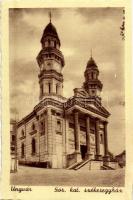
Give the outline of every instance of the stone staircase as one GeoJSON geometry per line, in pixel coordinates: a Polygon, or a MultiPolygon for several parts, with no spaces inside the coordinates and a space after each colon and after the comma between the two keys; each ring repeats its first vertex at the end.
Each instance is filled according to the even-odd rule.
{"type": "Polygon", "coordinates": [[[83,166],[84,170],[86,167],[88,170],[88,166],[87,163],[88,163],[92,160],[89,159],[87,160],[85,160],[79,163],[74,169],[74,170],[78,170],[82,168],[83,166]]]}
{"type": "Polygon", "coordinates": [[[86,160],[84,160],[80,162],[77,162],[67,168],[68,169],[78,170],[79,169],[86,165],[90,160],[88,159],[86,160]]]}
{"type": "Polygon", "coordinates": [[[74,169],[79,166],[79,165],[83,163],[83,161],[79,162],[77,162],[68,167],[67,169],[74,169]]]}
{"type": "Polygon", "coordinates": [[[77,162],[67,168],[67,169],[72,170],[87,170],[85,171],[92,170],[114,170],[116,169],[112,167],[104,164],[104,166],[102,161],[99,161],[87,159],[88,160],[84,160],[80,162],[77,162]]]}

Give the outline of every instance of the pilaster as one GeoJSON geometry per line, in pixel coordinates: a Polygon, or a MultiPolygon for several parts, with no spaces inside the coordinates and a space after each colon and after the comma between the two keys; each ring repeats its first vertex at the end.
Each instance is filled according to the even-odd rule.
{"type": "Polygon", "coordinates": [[[53,142],[52,127],[52,120],[51,109],[49,108],[47,108],[47,140],[48,150],[48,154],[51,155],[53,151],[53,142]]]}

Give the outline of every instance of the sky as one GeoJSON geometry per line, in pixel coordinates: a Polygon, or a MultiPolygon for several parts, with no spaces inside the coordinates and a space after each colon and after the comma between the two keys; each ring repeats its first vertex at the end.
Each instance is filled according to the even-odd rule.
{"type": "Polygon", "coordinates": [[[109,118],[108,130],[109,150],[115,154],[121,153],[125,148],[125,102],[124,87],[125,83],[124,76],[124,42],[120,34],[120,28],[123,18],[123,8],[59,8],[53,9],[39,8],[35,9],[26,8],[24,9],[10,9],[9,14],[9,46],[10,88],[10,112],[11,118],[15,118],[20,119],[31,112],[36,104],[39,102],[39,90],[38,77],[39,69],[36,58],[41,48],[40,40],[45,27],[49,22],[49,12],[51,9],[52,17],[52,22],[56,28],[61,42],[61,50],[65,59],[65,65],[63,70],[64,82],[64,96],[69,98],[69,97],[73,96],[73,89],[81,87],[84,81],[84,72],[92,50],[92,55],[99,68],[100,73],[99,78],[103,84],[103,88],[101,96],[103,105],[111,114],[109,118]]]}

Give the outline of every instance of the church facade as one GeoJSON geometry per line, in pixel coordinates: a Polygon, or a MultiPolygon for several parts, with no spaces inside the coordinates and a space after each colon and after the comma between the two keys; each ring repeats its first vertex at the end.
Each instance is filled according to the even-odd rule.
{"type": "Polygon", "coordinates": [[[40,89],[39,102],[33,109],[31,113],[18,122],[17,127],[17,156],[20,164],[36,165],[49,168],[68,168],[72,166],[90,161],[95,161],[99,163],[104,163],[108,164],[109,160],[108,151],[108,137],[107,132],[108,118],[110,114],[102,105],[100,94],[103,86],[99,78],[99,72],[97,64],[91,56],[87,64],[84,74],[84,82],[81,88],[75,88],[73,96],[67,99],[68,98],[63,97],[63,77],[62,70],[65,64],[64,58],[62,53],[60,50],[61,43],[55,27],[51,22],[45,27],[41,40],[42,48],[37,57],[37,61],[39,66],[40,71],[38,76],[40,89]]]}

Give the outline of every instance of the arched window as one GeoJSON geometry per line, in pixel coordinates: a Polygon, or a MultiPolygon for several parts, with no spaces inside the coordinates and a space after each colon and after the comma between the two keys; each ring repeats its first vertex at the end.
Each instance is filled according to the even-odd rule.
{"type": "Polygon", "coordinates": [[[48,83],[48,93],[51,93],[51,83],[48,83]]]}
{"type": "Polygon", "coordinates": [[[58,84],[56,84],[56,94],[58,94],[58,84]]]}
{"type": "Polygon", "coordinates": [[[25,152],[24,147],[24,143],[22,143],[21,146],[21,157],[24,157],[25,152]]]}
{"type": "Polygon", "coordinates": [[[91,79],[91,73],[89,73],[88,76],[89,79],[91,79]]]}
{"type": "Polygon", "coordinates": [[[92,71],[92,79],[94,79],[94,75],[92,71]]]}
{"type": "Polygon", "coordinates": [[[43,135],[45,134],[45,121],[44,120],[40,122],[40,134],[43,135]]]}
{"type": "Polygon", "coordinates": [[[41,96],[43,93],[43,85],[41,85],[41,96]]]}
{"type": "Polygon", "coordinates": [[[59,120],[57,120],[57,131],[60,132],[61,132],[61,121],[59,120]]]}
{"type": "Polygon", "coordinates": [[[45,47],[48,47],[48,41],[45,42],[45,47]]]}
{"type": "Polygon", "coordinates": [[[35,124],[33,122],[32,127],[33,132],[35,129],[35,124]]]}
{"type": "Polygon", "coordinates": [[[48,44],[50,47],[50,39],[48,39],[48,44]]]}
{"type": "Polygon", "coordinates": [[[56,41],[54,41],[54,48],[56,48],[56,41]]]}
{"type": "Polygon", "coordinates": [[[94,79],[98,78],[97,77],[96,73],[94,73],[94,79]]]}
{"type": "Polygon", "coordinates": [[[22,128],[21,135],[23,138],[24,136],[24,130],[22,128]]]}
{"type": "Polygon", "coordinates": [[[36,152],[36,142],[34,138],[32,140],[32,154],[35,154],[36,152]]]}
{"type": "Polygon", "coordinates": [[[14,142],[16,138],[15,139],[15,135],[12,135],[12,142],[14,142]]]}

